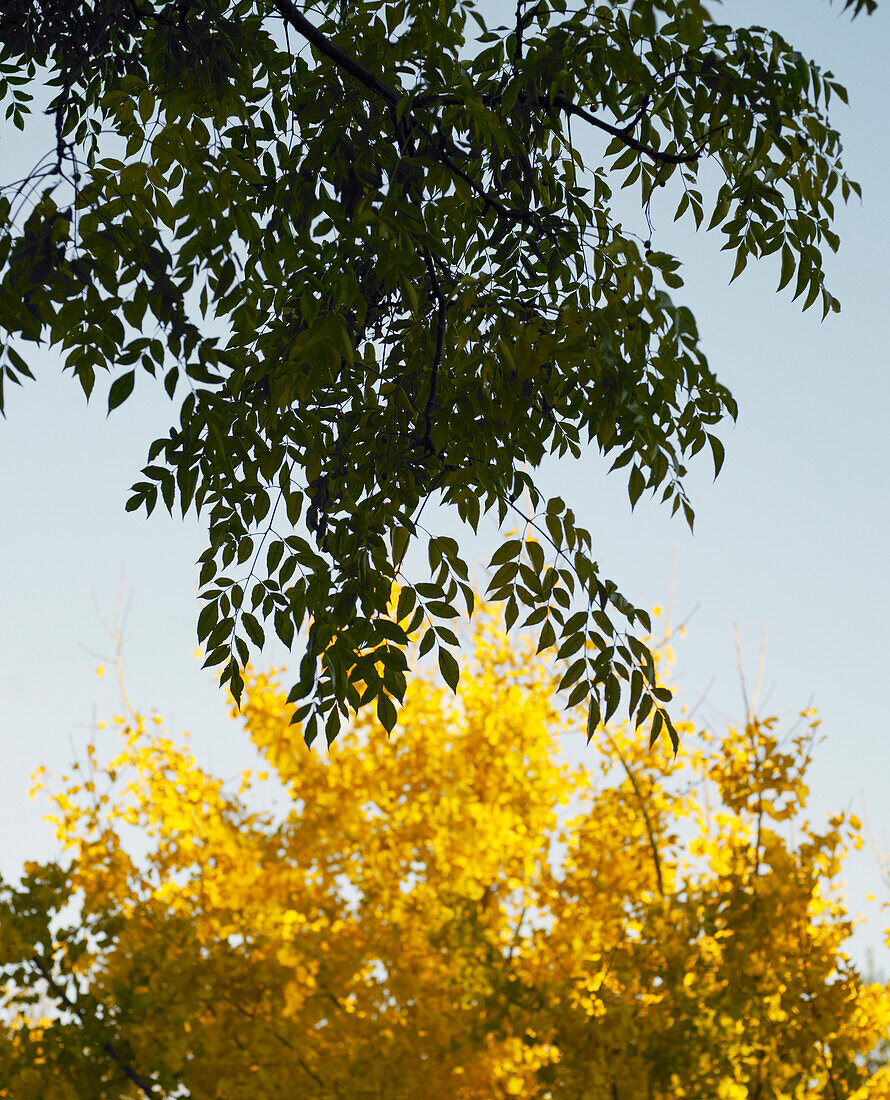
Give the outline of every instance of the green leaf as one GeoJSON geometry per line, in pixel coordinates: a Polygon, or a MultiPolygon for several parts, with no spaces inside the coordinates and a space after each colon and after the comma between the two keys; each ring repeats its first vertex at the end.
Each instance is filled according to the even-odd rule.
{"type": "Polygon", "coordinates": [[[428,613],[440,618],[452,618],[459,617],[460,613],[455,607],[448,603],[443,601],[430,601],[426,606],[428,613]]]}
{"type": "Polygon", "coordinates": [[[585,637],[583,633],[578,632],[569,636],[564,640],[557,653],[557,659],[565,659],[572,655],[584,645],[585,637]]]}
{"type": "Polygon", "coordinates": [[[716,436],[709,434],[708,439],[709,444],[712,451],[714,466],[714,474],[715,478],[718,476],[723,465],[725,457],[725,451],[722,443],[716,436]]]}
{"type": "Polygon", "coordinates": [[[555,631],[552,624],[548,619],[544,624],[540,633],[538,644],[536,652],[540,653],[549,648],[555,644],[555,631]]]}
{"type": "Polygon", "coordinates": [[[582,657],[573,662],[564,674],[558,686],[558,690],[562,691],[576,683],[585,672],[587,667],[587,661],[585,657],[582,657]]]}
{"type": "Polygon", "coordinates": [[[691,532],[694,530],[694,512],[691,506],[688,502],[684,501],[682,503],[685,518],[691,532]]]}
{"type": "Polygon", "coordinates": [[[392,556],[393,563],[398,566],[403,560],[410,541],[410,532],[407,527],[399,526],[394,528],[391,534],[392,556]]]}
{"type": "Polygon", "coordinates": [[[633,717],[638,705],[642,692],[644,684],[644,676],[640,669],[634,669],[631,678],[629,702],[629,716],[633,717]]]}
{"type": "Polygon", "coordinates": [[[274,625],[277,636],[289,649],[292,646],[295,632],[292,618],[283,610],[277,609],[274,614],[274,625]]]}
{"type": "Polygon", "coordinates": [[[635,728],[639,728],[641,724],[645,721],[652,708],[653,702],[652,697],[648,694],[643,697],[636,710],[634,722],[635,728]]]}
{"type": "Polygon", "coordinates": [[[416,596],[412,587],[405,585],[400,589],[398,598],[395,618],[397,622],[401,622],[414,609],[416,602],[416,596]]]}
{"type": "Polygon", "coordinates": [[[164,381],[164,388],[170,398],[172,399],[175,393],[179,375],[178,369],[174,367],[166,374],[164,381]]]}
{"type": "Polygon", "coordinates": [[[746,248],[740,247],[737,252],[736,263],[729,283],[733,283],[737,277],[743,272],[747,264],[749,254],[746,248]]]}
{"type": "Polygon", "coordinates": [[[284,552],[284,544],[280,541],[276,540],[269,544],[266,559],[266,571],[269,576],[273,576],[280,563],[284,552]]]}
{"type": "Polygon", "coordinates": [[[565,534],[562,521],[559,517],[549,512],[543,519],[547,526],[547,531],[550,536],[550,540],[555,550],[559,550],[563,544],[565,534]]]}
{"type": "Polygon", "coordinates": [[[529,627],[534,626],[544,621],[548,616],[550,609],[545,605],[535,608],[525,619],[523,623],[523,627],[529,627]]]}
{"type": "Polygon", "coordinates": [[[390,697],[382,692],[377,696],[376,707],[377,718],[388,734],[391,734],[397,722],[397,711],[395,706],[390,697]]]}
{"type": "Polygon", "coordinates": [[[645,482],[642,473],[638,467],[634,466],[631,471],[628,486],[628,492],[632,508],[635,506],[645,486],[645,482]]]}
{"type": "Polygon", "coordinates": [[[240,705],[243,693],[244,682],[237,662],[233,657],[226,666],[220,677],[220,681],[221,685],[227,683],[234,700],[237,708],[240,709],[240,705]]]}
{"type": "Polygon", "coordinates": [[[651,727],[649,742],[650,748],[655,745],[662,730],[664,723],[663,713],[658,709],[654,715],[651,727]]]}
{"type": "Polygon", "coordinates": [[[523,544],[521,540],[517,539],[512,539],[503,543],[493,555],[489,563],[489,569],[493,569],[507,562],[511,562],[518,557],[522,549],[523,544]]]}
{"type": "Polygon", "coordinates": [[[121,405],[133,392],[135,380],[135,370],[131,370],[115,379],[110,388],[108,400],[108,414],[121,405]]]}
{"type": "Polygon", "coordinates": [[[198,641],[203,641],[210,633],[217,620],[218,610],[215,602],[210,602],[203,607],[198,617],[197,630],[198,641]]]}
{"type": "Polygon", "coordinates": [[[455,692],[457,691],[460,675],[460,671],[458,663],[450,651],[441,647],[438,651],[438,663],[440,671],[447,685],[455,692]]]}
{"type": "Polygon", "coordinates": [[[376,629],[379,635],[398,646],[404,646],[407,642],[407,638],[403,629],[397,624],[385,618],[379,618],[375,620],[376,629]]]}
{"type": "Polygon", "coordinates": [[[789,246],[786,243],[782,248],[781,272],[780,281],[776,291],[781,291],[791,280],[795,271],[795,263],[793,254],[789,246]]]}
{"type": "Polygon", "coordinates": [[[591,695],[588,706],[588,711],[586,727],[586,739],[588,743],[591,741],[601,720],[601,713],[599,703],[595,697],[591,695]]]}
{"type": "Polygon", "coordinates": [[[538,574],[542,573],[544,569],[545,557],[543,549],[539,543],[535,541],[530,540],[525,542],[525,547],[532,567],[538,574]]]}
{"type": "Polygon", "coordinates": [[[606,706],[604,719],[607,723],[617,709],[620,701],[621,690],[619,680],[611,673],[605,681],[605,698],[606,706]]]}
{"type": "Polygon", "coordinates": [[[264,632],[256,617],[249,612],[242,612],[241,619],[244,628],[254,645],[260,648],[264,645],[265,639],[264,632]]]}

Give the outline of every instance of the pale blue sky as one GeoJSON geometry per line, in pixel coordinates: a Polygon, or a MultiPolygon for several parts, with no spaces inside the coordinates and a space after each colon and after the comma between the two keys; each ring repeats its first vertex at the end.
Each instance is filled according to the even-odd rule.
{"type": "MultiPolygon", "coordinates": [[[[813,817],[844,808],[865,816],[881,849],[890,849],[890,722],[887,705],[890,519],[887,352],[890,198],[887,109],[890,8],[853,23],[819,0],[739,0],[723,6],[727,18],[774,26],[849,86],[852,106],[834,113],[845,138],[847,168],[863,183],[864,199],[840,213],[841,253],[830,262],[832,289],[842,300],[843,313],[821,324],[815,311],[802,316],[788,293],[776,296],[776,265],[760,264],[728,287],[732,264],[716,238],[693,237],[671,225],[672,209],[655,210],[654,247],[677,252],[684,261],[685,300],[694,308],[711,362],[739,400],[739,423],[724,430],[727,465],[713,484],[704,457],[689,482],[697,512],[695,536],[656,505],[643,501],[631,515],[622,478],[604,479],[601,459],[551,465],[542,476],[543,486],[565,497],[594,534],[601,567],[642,604],[666,603],[675,573],[675,622],[691,615],[687,640],[678,647],[678,677],[689,705],[705,696],[696,716],[714,725],[743,715],[733,629],[738,623],[746,676],[754,680],[764,623],[767,631],[764,709],[790,719],[811,702],[821,710],[825,737],[813,771],[813,817]]],[[[41,803],[27,800],[28,776],[41,762],[60,769],[82,753],[94,720],[119,709],[113,683],[92,675],[99,661],[90,651],[109,654],[112,647],[95,613],[111,619],[122,570],[128,601],[125,656],[130,693],[137,707],[162,711],[172,731],[190,730],[200,757],[225,776],[241,767],[245,748],[209,673],[192,657],[197,609],[195,560],[204,543],[195,521],[124,514],[123,504],[151,440],[166,431],[173,409],[147,376],[137,379],[137,397],[107,420],[100,402],[87,409],[78,388],[45,355],[35,384],[8,394],[8,419],[0,424],[1,504],[4,526],[0,580],[0,656],[5,754],[0,783],[0,872],[12,876],[25,858],[48,858],[56,849],[41,803]]],[[[869,925],[856,935],[856,956],[872,948],[879,968],[890,973],[890,954],[882,943],[880,914],[863,902],[867,891],[890,898],[873,853],[866,849],[850,860],[851,907],[869,914],[869,925]]],[[[6,166],[25,151],[5,123],[0,130],[0,153],[6,166]]],[[[481,541],[481,554],[494,546],[494,533],[481,541]]]]}

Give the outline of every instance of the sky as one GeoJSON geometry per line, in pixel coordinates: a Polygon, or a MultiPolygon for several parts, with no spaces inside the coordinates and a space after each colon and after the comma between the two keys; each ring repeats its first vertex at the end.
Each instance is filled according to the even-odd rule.
{"type": "MultiPolygon", "coordinates": [[[[541,488],[564,497],[592,533],[602,571],[642,606],[672,605],[674,623],[686,622],[687,638],[677,644],[679,699],[713,729],[744,718],[740,665],[751,695],[765,638],[760,714],[777,714],[787,729],[804,706],[819,708],[824,736],[811,775],[813,821],[843,809],[863,817],[879,851],[890,851],[890,725],[887,623],[890,610],[890,521],[887,342],[890,200],[887,51],[890,46],[890,5],[854,22],[818,0],[732,0],[717,18],[774,27],[849,87],[850,109],[838,105],[832,119],[843,132],[847,169],[863,185],[863,198],[838,213],[841,252],[828,263],[831,287],[843,310],[822,324],[815,309],[803,315],[788,291],[777,295],[778,267],[767,260],[728,286],[733,263],[716,238],[672,226],[672,209],[654,210],[653,248],[675,252],[683,261],[684,301],[693,308],[711,364],[739,401],[739,422],[723,427],[726,467],[715,482],[706,456],[693,466],[689,487],[697,515],[694,535],[665,509],[644,499],[631,514],[623,476],[605,477],[606,466],[595,453],[578,462],[551,462],[540,473],[541,488]]],[[[61,772],[95,737],[101,750],[113,747],[95,724],[122,709],[112,673],[97,677],[95,668],[113,663],[115,604],[121,604],[127,690],[137,709],[161,711],[171,732],[189,731],[200,761],[225,776],[236,774],[245,761],[245,743],[211,674],[196,660],[197,558],[205,544],[197,521],[125,513],[124,504],[152,439],[165,434],[177,411],[148,376],[137,379],[137,395],[106,419],[102,400],[90,406],[48,353],[37,362],[37,381],[7,394],[7,419],[0,422],[0,515],[0,678],[4,755],[0,778],[0,874],[15,878],[24,859],[50,859],[57,850],[41,799],[28,800],[29,776],[41,764],[61,772]]],[[[850,907],[868,918],[853,938],[853,957],[890,975],[879,903],[890,901],[890,883],[868,844],[848,862],[850,907]]],[[[0,122],[0,160],[9,179],[43,152],[47,130],[20,136],[0,122]]],[[[499,538],[492,525],[479,540],[479,570],[499,538]]],[[[283,653],[272,646],[262,662],[279,665],[283,653]]]]}

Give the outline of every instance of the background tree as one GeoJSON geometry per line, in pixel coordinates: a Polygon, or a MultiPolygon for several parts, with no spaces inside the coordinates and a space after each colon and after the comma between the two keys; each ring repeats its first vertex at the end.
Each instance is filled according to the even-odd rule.
{"type": "MultiPolygon", "coordinates": [[[[128,508],[193,507],[208,520],[210,544],[201,561],[199,635],[237,697],[251,646],[262,646],[269,625],[287,645],[308,625],[306,653],[291,695],[307,737],[335,735],[343,715],[371,700],[388,729],[405,692],[406,634],[422,627],[449,684],[458,676],[452,620],[474,601],[459,544],[420,526],[421,510],[436,495],[474,529],[488,512],[504,522],[527,492],[535,519],[492,558],[490,592],[512,624],[522,613],[566,664],[560,685],[572,705],[589,698],[589,728],[613,713],[626,686],[631,714],[672,731],[650,655],[635,633],[648,622],[598,569],[591,537],[561,499],[543,501],[531,473],[547,454],[579,454],[586,439],[627,469],[631,502],[648,489],[693,520],[682,482],[690,456],[709,447],[717,470],[724,454],[714,427],[736,407],[705,361],[692,314],[669,295],[682,286],[678,259],[649,247],[656,194],[670,184],[679,216],[721,231],[739,274],[750,258],[774,254],[805,307],[839,308],[823,282],[822,249],[835,249],[834,201],[859,190],[844,172],[827,105],[845,90],[774,32],[717,23],[699,0],[638,0],[579,6],[521,0],[504,26],[492,26],[470,1],[378,0],[313,4],[311,22],[291,0],[107,0],[9,0],[0,14],[0,99],[12,124],[27,128],[35,91],[49,85],[55,140],[45,159],[0,197],[0,382],[28,377],[27,344],[49,340],[90,397],[98,374],[110,371],[109,410],[131,397],[140,371],[160,378],[171,398],[185,389],[177,424],[152,446],[128,508]],[[621,184],[640,195],[639,224],[624,227],[615,214],[612,190],[621,184]],[[430,573],[403,569],[409,546],[425,541],[430,573]],[[400,587],[406,629],[386,610],[395,580],[400,587]]],[[[875,8],[874,0],[844,0],[852,14],[875,8]]]]}
{"type": "Polygon", "coordinates": [[[781,739],[772,718],[712,737],[685,725],[679,756],[665,744],[650,752],[631,725],[610,726],[589,751],[590,767],[572,769],[558,758],[559,740],[584,735],[584,710],[559,715],[553,710],[554,676],[528,641],[514,646],[500,626],[478,622],[474,653],[455,700],[419,669],[392,737],[367,711],[326,756],[307,750],[273,678],[249,677],[243,714],[264,766],[229,785],[199,766],[188,749],[145,721],[117,719],[123,745],[106,764],[92,747],[88,763],[53,788],[52,804],[66,863],[31,867],[19,887],[3,886],[0,924],[7,1024],[0,1034],[0,1095],[57,1100],[149,1096],[264,1100],[287,1088],[304,1097],[611,1097],[620,1100],[888,1097],[887,1069],[865,1061],[890,1027],[890,990],[862,980],[843,951],[851,926],[838,889],[845,847],[859,843],[859,821],[839,814],[820,826],[806,818],[807,774],[818,723],[811,711],[781,739]]]}

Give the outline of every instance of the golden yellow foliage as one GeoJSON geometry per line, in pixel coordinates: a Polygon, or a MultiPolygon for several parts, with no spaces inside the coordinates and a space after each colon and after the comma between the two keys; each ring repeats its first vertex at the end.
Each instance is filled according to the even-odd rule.
{"type": "Polygon", "coordinates": [[[559,746],[577,735],[578,716],[555,713],[553,675],[530,643],[514,644],[493,622],[483,623],[457,698],[417,671],[393,737],[368,714],[325,755],[306,749],[274,678],[258,673],[248,681],[243,711],[248,732],[269,767],[230,786],[202,769],[188,748],[138,722],[122,727],[122,747],[105,766],[91,754],[88,778],[78,772],[52,795],[54,820],[70,864],[30,867],[19,888],[4,887],[0,960],[7,976],[7,1029],[0,1032],[0,1095],[25,1100],[180,1096],[253,1100],[269,1097],[416,1098],[568,1097],[595,1100],[787,1100],[819,1097],[876,1100],[890,1096],[886,1070],[871,1073],[866,1057],[889,1033],[889,990],[862,981],[843,951],[851,926],[836,887],[846,848],[857,839],[859,822],[839,815],[821,829],[805,820],[806,777],[817,721],[807,713],[803,731],[782,741],[771,719],[714,737],[685,726],[679,755],[620,724],[598,731],[581,768],[566,765],[559,746]],[[27,1000],[37,991],[46,1003],[37,1022],[27,1000]]]}

